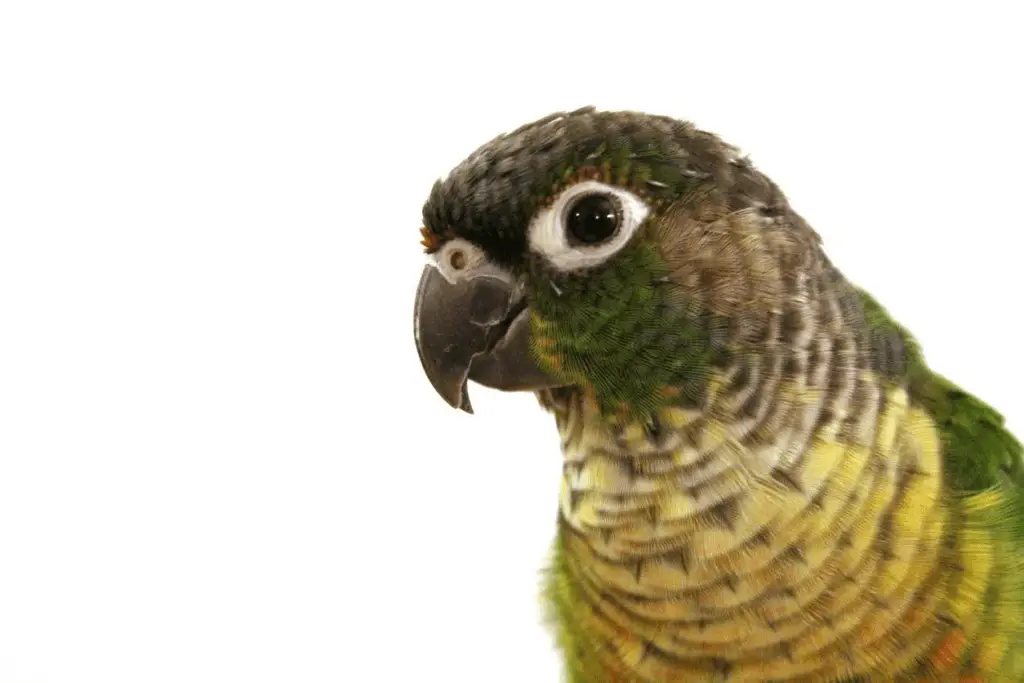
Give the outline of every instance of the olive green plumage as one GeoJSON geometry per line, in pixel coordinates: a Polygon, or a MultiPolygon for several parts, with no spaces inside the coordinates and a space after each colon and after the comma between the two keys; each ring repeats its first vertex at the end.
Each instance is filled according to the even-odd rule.
{"type": "Polygon", "coordinates": [[[543,595],[571,683],[643,683],[665,680],[1024,680],[1024,642],[1019,642],[1024,588],[1024,451],[997,411],[929,368],[919,343],[871,296],[846,280],[825,254],[821,241],[776,186],[732,146],[684,121],[630,112],[600,112],[590,108],[548,116],[483,145],[434,187],[423,212],[428,253],[441,253],[446,244],[463,240],[522,286],[529,311],[533,361],[561,386],[537,391],[542,404],[555,415],[566,461],[557,534],[543,595]],[[574,242],[570,217],[576,187],[589,187],[617,203],[616,226],[604,245],[574,242]]]}
{"type": "Polygon", "coordinates": [[[937,423],[946,444],[945,455],[949,485],[954,491],[976,492],[999,486],[1024,488],[1024,447],[1006,427],[1004,417],[989,405],[965,391],[949,379],[935,373],[928,367],[917,340],[893,319],[875,299],[862,290],[857,290],[863,306],[866,326],[875,336],[898,339],[903,351],[902,360],[891,376],[907,383],[910,395],[924,406],[937,423]]]}
{"type": "Polygon", "coordinates": [[[558,365],[547,368],[571,381],[586,381],[592,384],[597,398],[603,410],[610,413],[620,411],[643,418],[669,399],[659,392],[663,387],[674,387],[695,403],[699,399],[707,380],[705,369],[728,354],[727,350],[714,340],[724,338],[716,332],[729,324],[721,317],[689,311],[685,306],[674,306],[669,288],[649,286],[649,281],[667,277],[667,269],[654,249],[641,242],[619,254],[617,258],[585,279],[559,279],[553,289],[545,272],[534,272],[534,305],[539,317],[552,323],[538,331],[537,337],[552,340],[544,356],[565,360],[558,365]]]}
{"type": "Polygon", "coordinates": [[[949,380],[923,369],[911,379],[911,394],[924,405],[940,426],[946,445],[946,462],[951,486],[960,491],[979,491],[996,486],[1024,486],[1021,467],[1023,450],[1020,442],[1007,430],[1002,415],[981,400],[963,390],[949,380]]]}

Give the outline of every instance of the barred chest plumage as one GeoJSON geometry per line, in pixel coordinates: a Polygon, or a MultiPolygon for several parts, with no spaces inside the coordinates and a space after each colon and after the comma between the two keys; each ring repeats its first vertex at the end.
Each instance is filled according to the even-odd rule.
{"type": "Polygon", "coordinates": [[[643,423],[602,417],[594,400],[579,388],[548,391],[540,399],[556,415],[565,460],[560,503],[560,540],[567,579],[579,601],[572,619],[593,638],[579,653],[609,681],[930,680],[962,670],[962,654],[970,645],[973,669],[993,671],[1006,648],[998,632],[1014,614],[980,614],[999,570],[997,544],[981,524],[971,524],[971,500],[955,504],[944,495],[940,437],[929,415],[911,403],[905,390],[855,363],[818,377],[787,378],[749,357],[712,378],[702,406],[667,406],[643,423]]]}

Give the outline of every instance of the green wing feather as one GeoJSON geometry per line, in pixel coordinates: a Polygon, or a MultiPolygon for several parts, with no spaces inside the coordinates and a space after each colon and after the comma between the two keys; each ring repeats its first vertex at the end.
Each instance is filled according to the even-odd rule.
{"type": "Polygon", "coordinates": [[[977,491],[1009,483],[1019,488],[1024,487],[1022,460],[1024,449],[1021,444],[1006,427],[1003,416],[990,406],[947,379],[934,373],[928,373],[913,379],[910,393],[934,418],[945,440],[945,463],[948,473],[947,479],[955,491],[977,491]]]}
{"type": "Polygon", "coordinates": [[[1007,428],[1003,416],[992,407],[946,378],[929,369],[917,342],[909,332],[893,320],[884,308],[866,292],[858,289],[866,321],[873,334],[893,339],[903,350],[903,363],[898,373],[907,385],[911,398],[926,410],[935,421],[944,441],[944,461],[948,483],[953,491],[969,493],[1009,484],[1018,489],[1024,489],[1024,447],[1007,428]]]}

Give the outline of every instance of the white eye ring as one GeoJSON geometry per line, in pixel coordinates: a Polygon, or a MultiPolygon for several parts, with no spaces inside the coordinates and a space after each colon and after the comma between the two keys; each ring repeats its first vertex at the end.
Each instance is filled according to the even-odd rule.
{"type": "Polygon", "coordinates": [[[544,208],[533,217],[528,230],[528,241],[530,249],[546,258],[552,266],[561,271],[569,271],[589,268],[600,264],[616,253],[626,245],[651,211],[646,203],[636,195],[622,188],[595,181],[585,181],[573,185],[561,193],[551,206],[544,208]],[[565,221],[567,210],[578,197],[591,194],[599,194],[614,197],[620,208],[621,223],[615,234],[606,241],[594,245],[574,244],[569,241],[565,221]]]}

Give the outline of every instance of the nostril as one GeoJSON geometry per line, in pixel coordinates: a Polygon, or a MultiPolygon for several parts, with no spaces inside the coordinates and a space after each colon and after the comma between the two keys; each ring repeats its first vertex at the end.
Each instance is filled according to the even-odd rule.
{"type": "Polygon", "coordinates": [[[453,271],[460,271],[465,268],[467,261],[467,257],[464,251],[457,249],[452,249],[448,257],[448,262],[453,271]]]}

